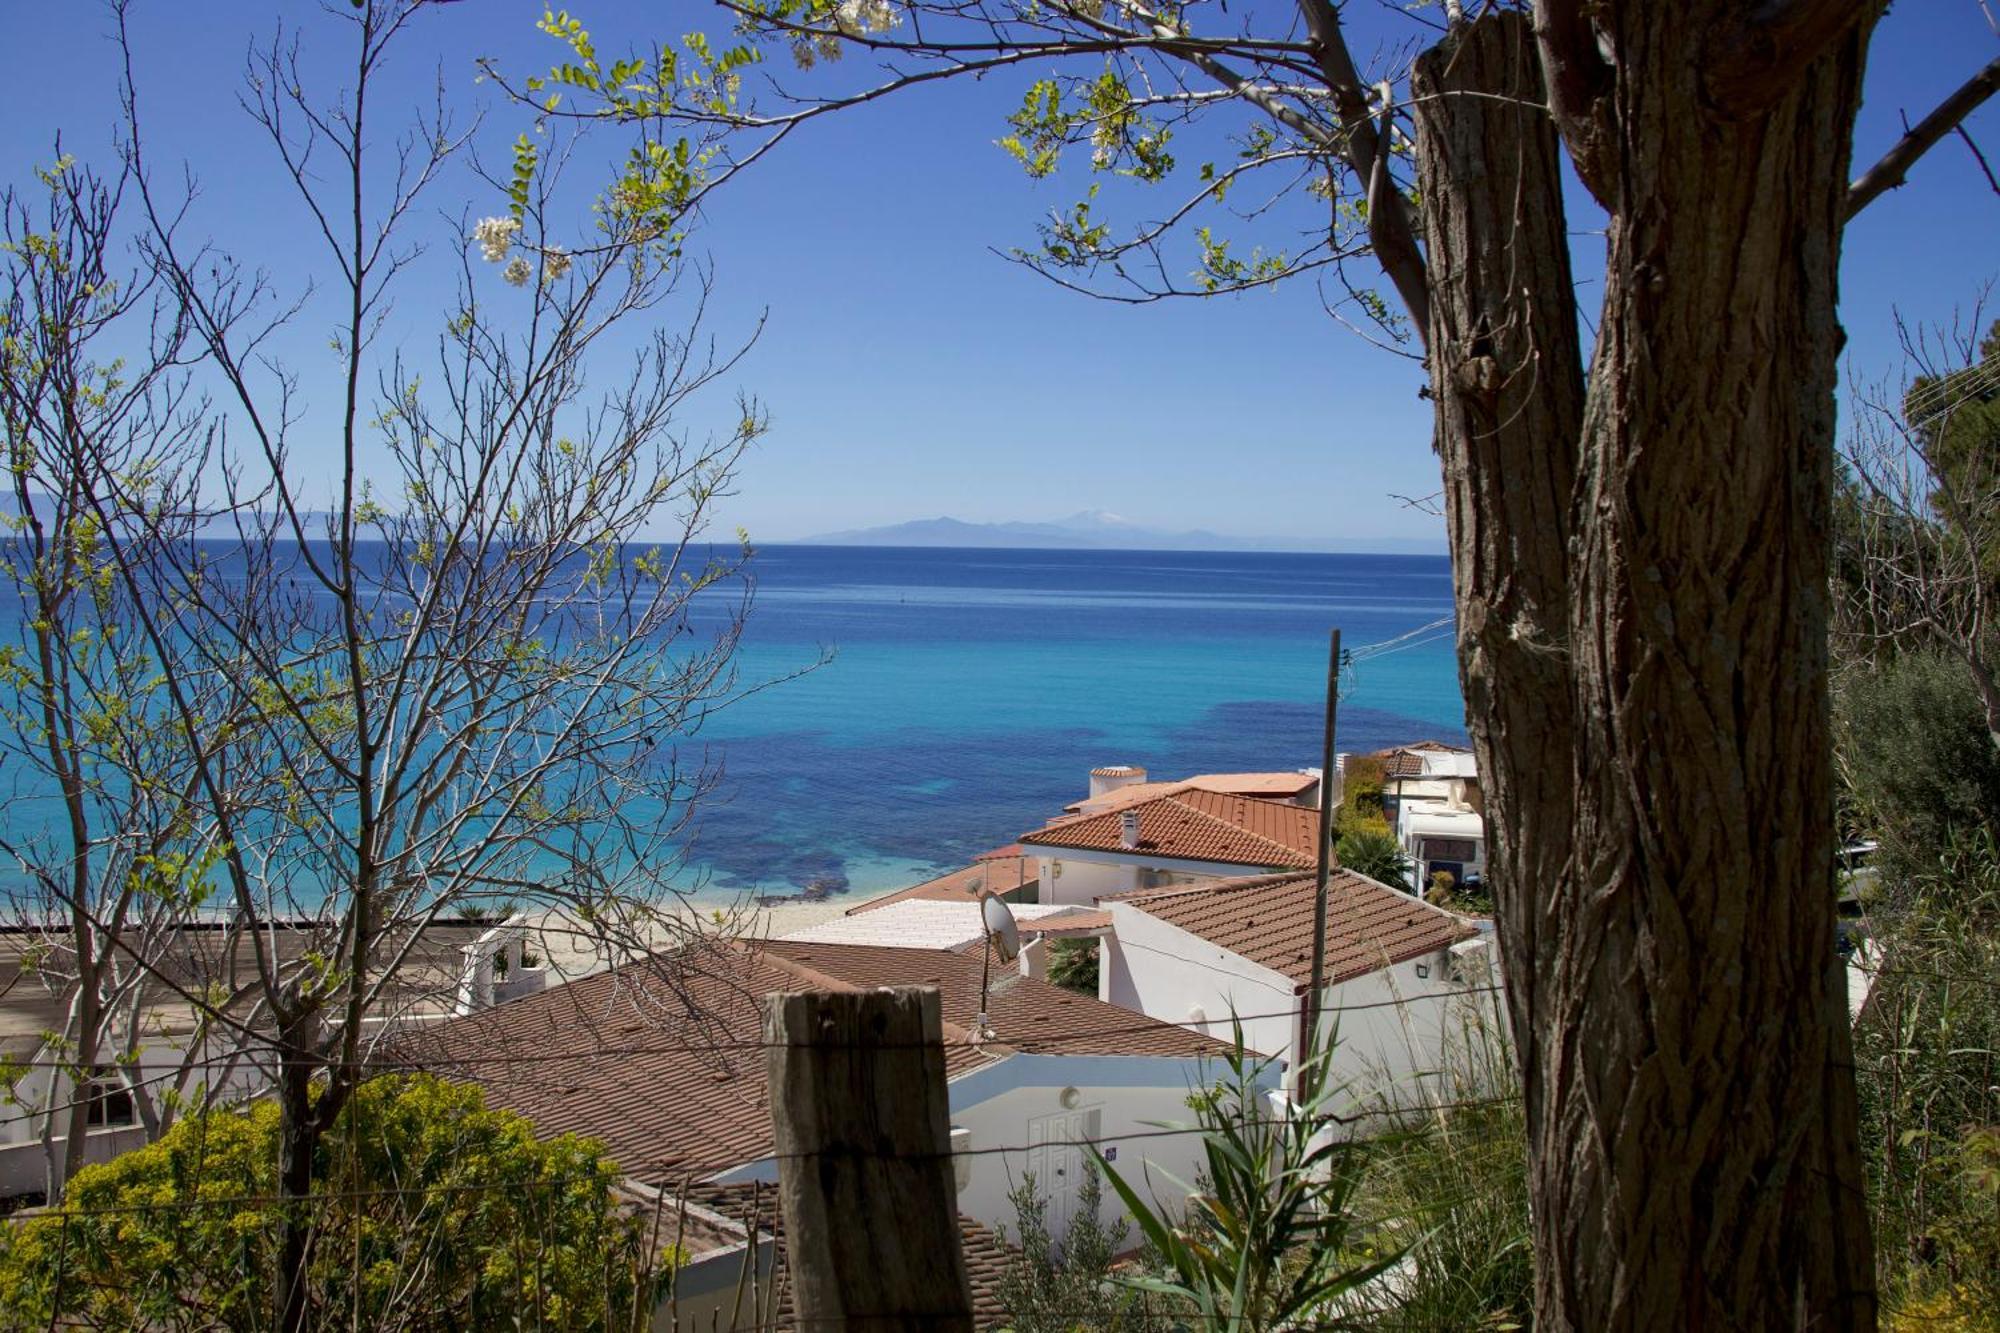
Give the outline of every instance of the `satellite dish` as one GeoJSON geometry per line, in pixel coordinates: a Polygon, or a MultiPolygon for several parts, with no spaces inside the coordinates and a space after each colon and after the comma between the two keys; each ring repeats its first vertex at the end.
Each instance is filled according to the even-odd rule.
{"type": "Polygon", "coordinates": [[[981,907],[983,924],[995,953],[1002,963],[1014,962],[1020,952],[1020,937],[1017,923],[1006,903],[996,896],[988,895],[983,898],[981,907]]]}

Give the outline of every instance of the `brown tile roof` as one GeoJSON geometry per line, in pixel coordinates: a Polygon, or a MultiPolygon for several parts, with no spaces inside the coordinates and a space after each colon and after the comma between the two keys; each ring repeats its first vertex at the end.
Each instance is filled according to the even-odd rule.
{"type": "Polygon", "coordinates": [[[479,1083],[491,1104],[522,1113],[546,1134],[572,1132],[600,1139],[627,1174],[661,1185],[737,1167],[768,1152],[770,1138],[761,1021],[761,997],[776,991],[935,984],[941,990],[948,1074],[955,1075],[1017,1051],[1180,1056],[1221,1053],[1219,1042],[997,967],[988,1009],[997,1039],[977,1048],[967,1034],[978,1010],[981,955],[881,947],[703,941],[462,1018],[416,1029],[399,1044],[399,1061],[479,1083]]]}
{"type": "MultiPolygon", "coordinates": [[[[775,1187],[768,1184],[696,1184],[687,1189],[688,1201],[734,1222],[745,1238],[752,1232],[770,1236],[776,1241],[771,1280],[777,1291],[776,1327],[791,1327],[795,1313],[786,1262],[784,1225],[775,1187]]],[[[978,1221],[961,1214],[958,1219],[961,1250],[966,1263],[975,1328],[983,1331],[1007,1326],[1010,1316],[999,1295],[1001,1284],[1019,1253],[978,1221]]]]}
{"type": "Polygon", "coordinates": [[[1392,778],[1421,777],[1424,773],[1423,753],[1470,753],[1470,748],[1432,740],[1423,740],[1375,753],[1370,756],[1381,761],[1385,777],[1392,778]]]}
{"type": "MultiPolygon", "coordinates": [[[[1013,1050],[1053,1054],[1199,1056],[1223,1053],[1225,1044],[1180,1028],[996,966],[989,1001],[989,1017],[1000,1041],[1013,1050]]],[[[938,985],[945,1025],[970,1030],[977,1013],[982,954],[851,945],[823,945],[777,939],[762,946],[774,955],[860,989],[891,985],[938,985]]]]}
{"type": "MultiPolygon", "coordinates": [[[[1228,795],[1184,787],[1133,807],[1139,816],[1139,850],[1153,856],[1257,866],[1303,868],[1315,864],[1318,812],[1288,803],[1228,795]]],[[[1059,821],[1021,837],[1023,846],[1121,851],[1124,811],[1108,811],[1059,821]]]]}
{"type": "MultiPolygon", "coordinates": [[[[1192,887],[1134,891],[1105,900],[1130,905],[1285,976],[1302,989],[1310,986],[1315,884],[1313,875],[1274,875],[1223,881],[1192,887]]],[[[1330,876],[1326,940],[1327,984],[1336,984],[1439,949],[1478,933],[1468,921],[1349,871],[1337,869],[1330,876]]]]}
{"type": "Polygon", "coordinates": [[[1246,796],[1294,796],[1316,785],[1319,780],[1315,774],[1298,771],[1202,774],[1187,779],[1187,784],[1206,790],[1246,796]]]}
{"type": "Polygon", "coordinates": [[[985,892],[1004,895],[1035,885],[1034,862],[1024,857],[1015,844],[1009,856],[1002,858],[993,853],[986,854],[973,864],[902,890],[873,898],[847,909],[845,915],[854,915],[879,909],[890,904],[914,899],[963,902],[976,900],[985,892]]]}
{"type": "MultiPolygon", "coordinates": [[[[71,991],[65,979],[74,966],[73,948],[65,931],[15,927],[0,930],[0,1055],[28,1059],[44,1044],[44,1034],[65,1027],[71,991]]],[[[206,924],[180,927],[162,941],[152,960],[172,986],[153,986],[142,1023],[148,1033],[187,1033],[198,1026],[195,1005],[180,995],[214,989],[233,994],[256,978],[255,945],[246,932],[206,924]]],[[[454,1001],[465,946],[498,923],[435,922],[412,940],[408,929],[383,937],[374,955],[378,960],[403,952],[403,963],[382,994],[376,1012],[397,1014],[448,1009],[454,1001]]],[[[307,950],[325,947],[330,930],[273,924],[262,935],[279,967],[295,972],[307,950]]],[[[253,1012],[255,988],[229,1008],[232,1013],[261,1027],[267,1024],[260,1009],[253,1012]]]]}

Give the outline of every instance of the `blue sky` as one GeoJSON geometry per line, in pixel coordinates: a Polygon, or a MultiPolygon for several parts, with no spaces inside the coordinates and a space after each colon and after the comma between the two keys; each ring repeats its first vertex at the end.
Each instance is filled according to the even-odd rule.
{"type": "MultiPolygon", "coordinates": [[[[991,252],[1033,241],[1035,219],[1081,192],[1076,175],[1034,184],[994,144],[1027,79],[1001,77],[922,91],[809,126],[710,202],[697,244],[717,268],[716,330],[740,337],[768,310],[765,334],[731,383],[761,398],[774,422],[723,516],[764,541],[945,513],[971,520],[1042,519],[1104,507],[1150,526],[1323,540],[1442,537],[1442,521],[1408,510],[1391,497],[1434,492],[1438,479],[1417,367],[1376,350],[1329,320],[1310,281],[1248,296],[1132,307],[1093,302],[1063,291],[991,252]]],[[[308,60],[325,54],[326,25],[310,2],[136,0],[141,86],[155,163],[190,161],[204,184],[194,224],[294,286],[319,263],[266,145],[235,104],[246,44],[284,15],[316,39],[308,60]]],[[[1892,312],[1918,323],[1952,319],[2000,269],[2000,206],[1962,144],[1948,140],[1848,230],[1843,280],[1850,372],[1872,381],[1897,371],[1892,312]]],[[[79,158],[108,156],[116,83],[107,12],[84,0],[10,14],[8,63],[15,90],[0,138],[0,179],[23,182],[59,130],[79,158]]],[[[1855,160],[1870,162],[1915,118],[2000,49],[1975,0],[1903,0],[1885,20],[1874,46],[1855,160]]],[[[390,72],[379,105],[392,112],[414,105],[441,71],[454,105],[491,110],[478,143],[498,158],[523,122],[475,80],[475,56],[531,73],[550,63],[537,2],[470,0],[433,14],[390,72]]],[[[588,0],[580,9],[604,50],[717,24],[704,5],[588,0]]],[[[452,178],[420,223],[432,243],[455,244],[449,217],[499,211],[468,179],[452,178]]],[[[1357,50],[1385,53],[1421,33],[1384,6],[1349,5],[1357,50]]],[[[421,267],[402,296],[397,315],[413,333],[449,303],[444,279],[421,267]]],[[[307,391],[326,400],[323,325],[310,307],[288,352],[303,364],[307,391]]],[[[2000,106],[1987,105],[1968,128],[2000,163],[2000,106]]],[[[1303,224],[1282,210],[1249,240],[1284,241],[1303,224]]],[[[1592,224],[1580,205],[1574,212],[1580,272],[1591,269],[1592,224]]],[[[707,404],[715,422],[732,415],[726,390],[707,404]]],[[[1116,215],[1143,217],[1162,203],[1142,198],[1116,215]]],[[[621,146],[606,138],[585,150],[607,156],[621,146]]],[[[1217,144],[1183,143],[1190,158],[1217,144]]]]}

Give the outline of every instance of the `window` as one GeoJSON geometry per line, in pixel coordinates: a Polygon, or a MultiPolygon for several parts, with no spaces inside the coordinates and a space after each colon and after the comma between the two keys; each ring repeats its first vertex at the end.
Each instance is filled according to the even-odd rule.
{"type": "Polygon", "coordinates": [[[1423,843],[1424,853],[1423,859],[1464,862],[1475,861],[1479,859],[1479,842],[1470,839],[1426,838],[1423,843]]]}
{"type": "Polygon", "coordinates": [[[128,1126],[136,1123],[136,1113],[131,1091],[119,1076],[99,1065],[89,1083],[86,1123],[89,1128],[128,1126]]]}

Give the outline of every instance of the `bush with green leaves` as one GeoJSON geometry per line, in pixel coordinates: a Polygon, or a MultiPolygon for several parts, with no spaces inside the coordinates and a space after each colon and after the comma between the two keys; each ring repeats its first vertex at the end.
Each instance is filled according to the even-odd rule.
{"type": "MultiPolygon", "coordinates": [[[[361,1085],[321,1144],[309,1203],[309,1321],[313,1326],[437,1330],[484,1327],[559,1329],[630,1328],[636,1303],[650,1313],[659,1254],[646,1219],[620,1212],[612,1200],[616,1168],[596,1142],[569,1135],[538,1141],[526,1119],[484,1106],[479,1090],[424,1075],[381,1077],[361,1085]]],[[[260,1330],[273,1326],[269,1272],[281,1228],[276,1188],[278,1108],[264,1101],[245,1111],[216,1110],[184,1120],[154,1144],[76,1174],[61,1208],[0,1231],[0,1293],[20,1326],[51,1327],[60,1321],[109,1328],[260,1330]]]]}
{"type": "Polygon", "coordinates": [[[1838,752],[1854,831],[1877,835],[1884,844],[1886,864],[1913,876],[1927,874],[1938,850],[1957,833],[1981,829],[2000,835],[2000,753],[1987,731],[1978,694],[1963,664],[1934,653],[1906,652],[1877,666],[1855,663],[1843,674],[1836,695],[1838,752]]]}
{"type": "Polygon", "coordinates": [[[1372,823],[1357,824],[1341,834],[1336,845],[1336,856],[1340,865],[1394,888],[1409,891],[1412,862],[1386,824],[1378,819],[1372,823]]]}
{"type": "MultiPolygon", "coordinates": [[[[1061,1239],[1052,1238],[1048,1224],[1048,1201],[1038,1188],[1033,1173],[1026,1173],[1007,1197],[1015,1211],[1018,1226],[1012,1263],[994,1289],[1009,1316],[1007,1327],[1013,1333],[1071,1333],[1079,1329],[1117,1329],[1135,1304],[1135,1294],[1114,1284],[1111,1271],[1130,1231],[1125,1222],[1107,1223],[1101,1214],[1102,1178],[1095,1170],[1087,1170],[1079,1187],[1077,1206],[1061,1239]]],[[[1002,1228],[995,1228],[1003,1240],[1010,1239],[1002,1228]]]]}
{"type": "Polygon", "coordinates": [[[1049,946],[1047,978],[1052,984],[1094,997],[1099,992],[1099,945],[1095,939],[1067,937],[1052,940],[1049,946]]]}
{"type": "Polygon", "coordinates": [[[1244,1051],[1239,1026],[1233,1050],[1224,1059],[1226,1075],[1214,1090],[1189,1098],[1196,1122],[1161,1127],[1200,1133],[1203,1150],[1201,1177],[1193,1185],[1159,1174],[1180,1188],[1183,1197],[1165,1201],[1144,1198],[1099,1154],[1098,1164],[1156,1256],[1159,1271],[1120,1277],[1124,1284],[1189,1311],[1189,1326],[1252,1333],[1298,1327],[1331,1328],[1355,1326],[1346,1311],[1356,1296],[1402,1258],[1399,1250],[1382,1248],[1356,1225],[1354,1206],[1369,1158],[1366,1145],[1340,1139],[1330,1105],[1341,1090],[1324,1086],[1325,1053],[1302,1060],[1288,1110],[1275,1105],[1266,1086],[1273,1061],[1244,1051]]]}

